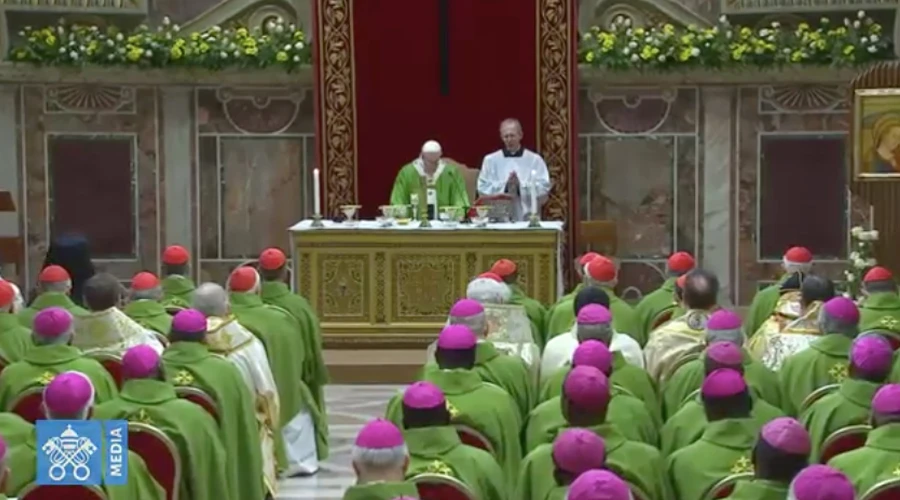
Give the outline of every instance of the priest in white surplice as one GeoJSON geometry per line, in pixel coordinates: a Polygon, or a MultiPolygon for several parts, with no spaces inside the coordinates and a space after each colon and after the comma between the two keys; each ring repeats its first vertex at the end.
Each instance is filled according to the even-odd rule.
{"type": "Polygon", "coordinates": [[[250,332],[243,327],[230,313],[227,293],[220,285],[213,283],[204,283],[194,291],[192,307],[207,316],[207,333],[205,341],[210,351],[225,357],[233,363],[239,370],[255,397],[266,485],[274,496],[277,481],[277,465],[275,451],[275,437],[279,427],[278,418],[280,409],[277,389],[263,344],[250,332]]]}
{"type": "Polygon", "coordinates": [[[551,187],[551,182],[547,166],[541,156],[521,146],[523,132],[519,120],[509,118],[500,123],[500,135],[505,147],[484,157],[478,179],[477,190],[481,195],[492,195],[507,194],[513,197],[511,220],[525,220],[532,213],[532,201],[534,199],[538,213],[546,200],[551,187]]]}

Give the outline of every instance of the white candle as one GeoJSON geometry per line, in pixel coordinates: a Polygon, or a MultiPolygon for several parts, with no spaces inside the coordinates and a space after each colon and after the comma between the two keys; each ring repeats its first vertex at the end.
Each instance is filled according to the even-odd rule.
{"type": "Polygon", "coordinates": [[[531,202],[531,213],[536,216],[537,214],[537,207],[536,184],[536,170],[532,169],[531,172],[530,186],[531,202]]]}
{"type": "Polygon", "coordinates": [[[321,215],[321,210],[320,187],[320,178],[319,169],[317,168],[313,170],[314,184],[314,215],[321,215]]]}
{"type": "Polygon", "coordinates": [[[869,214],[869,224],[870,230],[875,229],[874,218],[875,220],[875,214],[874,205],[870,205],[869,214]]]}

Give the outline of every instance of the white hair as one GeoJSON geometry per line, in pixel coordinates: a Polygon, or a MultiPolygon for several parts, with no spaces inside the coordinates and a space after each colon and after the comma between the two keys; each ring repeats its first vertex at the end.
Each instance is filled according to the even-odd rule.
{"type": "Polygon", "coordinates": [[[372,469],[383,470],[395,468],[401,468],[406,460],[408,455],[407,446],[404,444],[396,447],[381,449],[375,449],[360,447],[354,445],[351,449],[351,462],[361,469],[372,469]]]}
{"type": "Polygon", "coordinates": [[[130,289],[130,299],[134,301],[139,300],[147,300],[158,301],[162,299],[164,295],[161,286],[158,286],[150,289],[138,290],[130,289]]]}
{"type": "Polygon", "coordinates": [[[783,267],[786,272],[790,274],[801,272],[806,273],[810,271],[812,264],[811,262],[803,263],[797,262],[793,262],[786,259],[788,258],[783,258],[783,267]]]}
{"type": "Polygon", "coordinates": [[[469,283],[467,287],[466,294],[467,298],[477,301],[483,304],[506,304],[512,299],[512,292],[508,285],[489,278],[476,278],[469,283]]]}
{"type": "Polygon", "coordinates": [[[841,334],[855,339],[858,333],[858,323],[849,324],[831,316],[823,307],[820,311],[817,320],[817,326],[822,334],[841,334]]]}
{"type": "Polygon", "coordinates": [[[229,305],[228,295],[224,288],[216,283],[208,282],[200,285],[194,292],[192,303],[192,307],[207,316],[223,316],[227,314],[229,305]]]}
{"type": "Polygon", "coordinates": [[[614,330],[611,323],[596,323],[586,324],[578,323],[576,326],[576,336],[579,340],[596,339],[601,340],[608,344],[613,336],[614,330]]]}
{"type": "Polygon", "coordinates": [[[66,281],[52,282],[40,282],[39,287],[42,292],[56,292],[63,293],[67,292],[71,289],[72,285],[71,280],[64,280],[66,281]]]}
{"type": "Polygon", "coordinates": [[[44,336],[33,330],[32,333],[32,340],[35,345],[57,345],[68,344],[74,335],[75,329],[75,319],[64,333],[56,336],[44,336]]]}
{"type": "Polygon", "coordinates": [[[487,333],[487,322],[485,313],[483,312],[470,316],[449,316],[448,324],[455,325],[462,325],[468,327],[477,337],[484,337],[487,333]]]}
{"type": "Polygon", "coordinates": [[[711,344],[715,342],[724,341],[732,343],[740,346],[744,345],[745,340],[744,331],[740,328],[735,329],[715,330],[706,329],[706,340],[707,344],[711,344]]]}

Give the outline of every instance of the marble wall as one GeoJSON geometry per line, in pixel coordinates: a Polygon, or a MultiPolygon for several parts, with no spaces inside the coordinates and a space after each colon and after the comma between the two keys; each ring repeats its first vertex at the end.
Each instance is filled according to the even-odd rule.
{"type": "Polygon", "coordinates": [[[287,227],[311,212],[310,191],[315,149],[312,88],[126,87],[111,85],[9,85],[0,86],[0,123],[6,160],[0,170],[0,189],[12,191],[18,207],[17,221],[0,218],[0,234],[22,236],[25,260],[14,278],[30,286],[42,263],[51,235],[72,231],[88,233],[98,265],[125,279],[143,269],[158,272],[160,251],[166,244],[182,244],[192,251],[197,278],[223,280],[232,267],[255,256],[266,246],[288,247],[287,227]]]}

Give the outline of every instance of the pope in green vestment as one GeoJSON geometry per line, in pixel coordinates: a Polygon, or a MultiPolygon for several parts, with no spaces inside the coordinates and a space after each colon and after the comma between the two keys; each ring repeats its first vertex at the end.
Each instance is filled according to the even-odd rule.
{"type": "MultiPolygon", "coordinates": [[[[898,414],[891,415],[891,419],[881,423],[869,432],[864,446],[860,448],[840,454],[829,460],[828,465],[843,472],[851,481],[857,493],[861,495],[880,482],[898,477],[898,464],[900,464],[900,422],[896,421],[898,414]]],[[[884,387],[894,394],[889,398],[894,400],[892,407],[896,407],[896,400],[900,393],[900,387],[895,385],[884,387]]],[[[878,413],[878,395],[873,403],[873,410],[878,413]]]]}
{"type": "MultiPolygon", "coordinates": [[[[218,409],[218,419],[228,467],[226,476],[237,494],[236,498],[261,498],[267,490],[274,495],[277,484],[264,484],[265,477],[259,432],[255,409],[255,398],[237,368],[226,358],[210,353],[207,347],[198,341],[180,340],[182,334],[177,328],[172,333],[173,341],[162,354],[163,371],[168,381],[177,387],[192,387],[202,390],[216,402],[218,409]]],[[[183,327],[187,318],[176,316],[176,326],[183,327]]],[[[202,332],[206,332],[206,319],[197,311],[202,327],[202,332]]],[[[178,314],[183,315],[192,311],[186,310],[178,314]]]]}
{"type": "Polygon", "coordinates": [[[35,315],[39,312],[50,307],[60,307],[68,311],[74,316],[82,316],[87,315],[87,311],[73,302],[67,293],[47,291],[40,294],[35,299],[28,307],[19,312],[17,316],[22,325],[28,328],[32,328],[35,315]]]}
{"type": "Polygon", "coordinates": [[[853,339],[842,333],[829,333],[811,343],[808,348],[786,359],[779,373],[782,390],[784,410],[790,415],[799,415],[803,401],[815,390],[827,385],[840,383],[847,377],[848,369],[847,357],[853,339]]]}
{"type": "MultiPolygon", "coordinates": [[[[174,441],[182,460],[182,483],[179,488],[180,498],[212,499],[223,500],[236,499],[235,478],[228,478],[229,471],[222,433],[213,417],[197,404],[178,398],[173,386],[169,383],[151,378],[131,378],[125,382],[118,398],[96,406],[93,415],[95,419],[123,420],[148,424],[162,431],[174,441]]],[[[154,377],[158,368],[159,357],[151,347],[142,345],[130,349],[123,358],[123,372],[131,376],[154,377]],[[132,369],[130,358],[138,354],[149,359],[151,354],[157,356],[155,365],[150,361],[135,362],[132,369]]]]}
{"type": "Polygon", "coordinates": [[[34,432],[34,426],[16,414],[7,412],[0,412],[0,435],[6,443],[8,448],[12,449],[19,445],[24,443],[34,432]]]}
{"type": "Polygon", "coordinates": [[[413,195],[417,195],[419,215],[423,215],[428,203],[428,191],[433,190],[436,197],[434,201],[438,208],[452,206],[467,210],[470,205],[466,184],[458,166],[454,163],[440,159],[440,147],[435,141],[429,141],[423,148],[422,156],[402,167],[396,176],[390,198],[390,205],[413,205],[413,195]],[[425,146],[430,151],[425,151],[425,146]]]}
{"type": "Polygon", "coordinates": [[[344,493],[342,500],[394,500],[400,498],[420,499],[415,485],[409,482],[372,482],[374,483],[358,484],[349,487],[344,493]]]}

